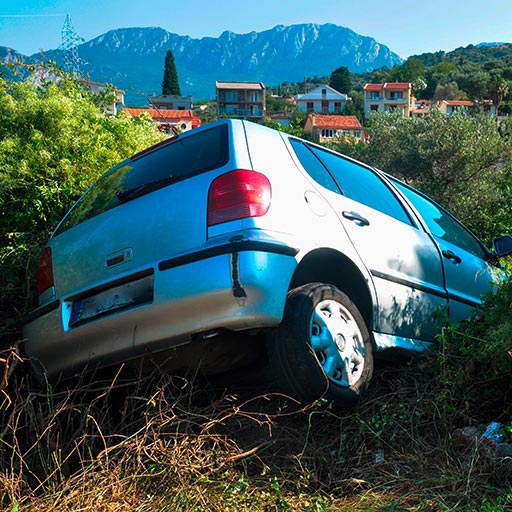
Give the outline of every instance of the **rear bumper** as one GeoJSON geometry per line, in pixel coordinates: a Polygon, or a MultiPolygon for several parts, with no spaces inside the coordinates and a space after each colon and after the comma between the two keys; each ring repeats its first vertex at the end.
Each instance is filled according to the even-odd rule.
{"type": "Polygon", "coordinates": [[[155,265],[153,300],[149,303],[114,312],[74,327],[69,327],[70,309],[73,298],[65,298],[39,308],[28,315],[24,329],[26,351],[37,371],[45,373],[50,379],[68,375],[81,371],[86,365],[92,368],[121,362],[152,352],[174,347],[189,342],[195,335],[218,329],[237,331],[275,326],[281,322],[289,284],[297,264],[295,258],[298,251],[285,245],[253,241],[244,241],[215,247],[160,262],[155,265]]]}

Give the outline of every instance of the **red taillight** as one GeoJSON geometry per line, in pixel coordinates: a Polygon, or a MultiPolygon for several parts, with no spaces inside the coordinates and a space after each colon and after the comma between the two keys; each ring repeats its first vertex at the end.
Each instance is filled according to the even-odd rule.
{"type": "Polygon", "coordinates": [[[259,172],[244,170],[235,170],[218,177],[211,184],[208,196],[208,226],[249,217],[259,217],[265,215],[269,208],[271,200],[271,186],[267,177],[259,172]]]}
{"type": "Polygon", "coordinates": [[[40,295],[48,289],[54,285],[53,273],[52,260],[52,252],[50,247],[46,247],[43,252],[40,262],[37,275],[37,284],[38,294],[40,295]]]}

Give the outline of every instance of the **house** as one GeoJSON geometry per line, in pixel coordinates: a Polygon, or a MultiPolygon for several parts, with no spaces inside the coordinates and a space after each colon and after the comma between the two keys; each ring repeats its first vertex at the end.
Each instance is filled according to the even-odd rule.
{"type": "Polygon", "coordinates": [[[367,119],[374,112],[389,112],[396,111],[400,112],[408,118],[413,107],[412,83],[393,83],[375,84],[367,83],[364,87],[364,114],[367,119]]]}
{"type": "Polygon", "coordinates": [[[283,111],[279,111],[269,115],[267,119],[278,124],[282,127],[289,127],[295,115],[293,112],[283,111]]]}
{"type": "Polygon", "coordinates": [[[465,100],[443,100],[438,102],[436,106],[437,106],[441,112],[451,115],[457,112],[464,113],[475,109],[480,112],[491,115],[497,116],[497,110],[492,100],[473,101],[465,100]]]}
{"type": "Polygon", "coordinates": [[[124,108],[123,111],[130,115],[132,118],[136,119],[141,115],[145,113],[149,115],[158,126],[159,129],[167,133],[175,133],[184,132],[199,127],[201,124],[201,119],[193,114],[192,110],[174,110],[164,109],[162,110],[150,108],[124,108]]]}
{"type": "Polygon", "coordinates": [[[330,141],[334,138],[343,138],[359,142],[363,136],[363,129],[361,124],[355,116],[333,115],[322,115],[314,113],[307,116],[304,128],[304,132],[313,136],[314,140],[321,143],[330,141]]]}
{"type": "Polygon", "coordinates": [[[217,116],[237,117],[261,123],[265,120],[266,110],[266,86],[261,82],[234,82],[216,81],[217,116]]]}
{"type": "Polygon", "coordinates": [[[449,115],[453,115],[457,112],[461,113],[466,112],[470,109],[474,107],[475,105],[473,101],[465,100],[443,100],[437,102],[437,106],[441,112],[449,115]]]}
{"type": "Polygon", "coordinates": [[[493,100],[483,100],[481,104],[481,107],[484,113],[490,114],[495,116],[499,116],[495,105],[494,104],[493,100]]]}
{"type": "Polygon", "coordinates": [[[124,91],[118,89],[111,84],[107,84],[83,79],[79,79],[79,82],[82,83],[85,88],[94,95],[99,96],[105,93],[110,89],[113,91],[114,95],[111,102],[109,102],[101,106],[103,106],[107,115],[116,115],[118,111],[124,104],[124,91]]]}
{"type": "Polygon", "coordinates": [[[193,107],[192,96],[185,96],[187,97],[172,95],[151,95],[148,97],[151,106],[157,109],[164,110],[191,110],[193,107]]]}
{"type": "Polygon", "coordinates": [[[297,103],[299,110],[303,112],[329,114],[340,114],[345,111],[346,103],[352,99],[348,95],[340,93],[333,88],[326,84],[324,85],[319,85],[309,92],[305,94],[300,94],[296,96],[297,103]]]}

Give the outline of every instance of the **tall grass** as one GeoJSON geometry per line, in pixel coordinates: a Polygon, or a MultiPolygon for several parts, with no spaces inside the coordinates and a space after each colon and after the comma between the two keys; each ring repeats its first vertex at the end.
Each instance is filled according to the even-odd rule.
{"type": "Polygon", "coordinates": [[[453,441],[452,432],[458,426],[481,419],[445,407],[447,385],[439,376],[451,357],[447,352],[440,364],[436,354],[396,366],[380,365],[367,399],[359,408],[348,412],[333,412],[320,403],[301,409],[277,393],[256,394],[241,386],[222,387],[215,381],[158,374],[142,377],[122,369],[109,375],[98,375],[53,387],[35,382],[14,348],[2,354],[8,378],[4,382],[1,412],[0,497],[3,510],[180,511],[331,511],[464,510],[502,512],[512,507],[512,468],[509,459],[498,459],[482,441],[460,445],[453,441]]]}

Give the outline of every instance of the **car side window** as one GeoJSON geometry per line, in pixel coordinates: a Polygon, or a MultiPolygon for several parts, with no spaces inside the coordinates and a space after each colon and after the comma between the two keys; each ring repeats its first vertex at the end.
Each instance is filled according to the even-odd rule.
{"type": "Polygon", "coordinates": [[[482,259],[486,259],[487,253],[480,241],[468,230],[446,211],[423,195],[400,182],[395,182],[396,186],[400,189],[418,211],[425,222],[432,235],[449,242],[482,259]]]}
{"type": "Polygon", "coordinates": [[[308,148],[305,144],[300,141],[293,139],[289,139],[293,149],[303,167],[313,180],[314,180],[323,187],[339,194],[340,191],[334,180],[325,167],[320,161],[308,148]]]}
{"type": "Polygon", "coordinates": [[[413,225],[409,216],[397,198],[386,184],[373,172],[365,167],[333,153],[316,148],[312,148],[312,150],[329,170],[334,177],[341,189],[344,195],[356,201],[405,223],[413,225]]]}

